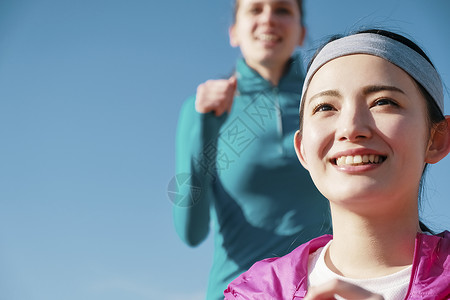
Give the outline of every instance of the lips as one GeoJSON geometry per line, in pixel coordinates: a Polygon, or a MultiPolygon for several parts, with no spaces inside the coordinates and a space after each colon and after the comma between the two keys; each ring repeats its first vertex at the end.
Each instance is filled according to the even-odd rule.
{"type": "Polygon", "coordinates": [[[334,163],[338,166],[356,166],[361,165],[376,164],[380,164],[385,161],[387,157],[382,155],[370,154],[365,154],[363,155],[355,155],[341,156],[335,159],[334,158],[334,163]]]}

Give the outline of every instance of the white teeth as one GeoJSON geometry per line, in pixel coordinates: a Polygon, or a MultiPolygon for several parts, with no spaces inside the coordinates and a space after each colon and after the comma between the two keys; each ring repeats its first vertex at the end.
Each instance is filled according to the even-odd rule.
{"type": "Polygon", "coordinates": [[[353,157],[349,156],[347,156],[345,160],[345,164],[353,164],[353,157]]]}
{"type": "Polygon", "coordinates": [[[352,165],[373,164],[377,164],[382,162],[383,158],[382,157],[378,155],[370,154],[371,155],[366,155],[360,156],[362,155],[348,156],[342,156],[336,159],[336,163],[338,166],[347,165],[352,165]]]}
{"type": "Polygon", "coordinates": [[[275,35],[271,34],[261,34],[260,36],[259,34],[259,39],[263,41],[275,41],[279,38],[275,35]]]}

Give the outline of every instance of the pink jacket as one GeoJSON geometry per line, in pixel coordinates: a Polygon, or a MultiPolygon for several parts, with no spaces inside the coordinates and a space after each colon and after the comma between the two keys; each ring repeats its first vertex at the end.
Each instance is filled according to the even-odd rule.
{"type": "MultiPolygon", "coordinates": [[[[290,299],[303,299],[307,291],[307,267],[309,254],[324,246],[332,239],[332,235],[325,235],[312,240],[298,247],[290,253],[282,257],[265,259],[256,263],[246,272],[233,281],[224,292],[225,299],[255,299],[259,300],[290,299]]],[[[434,236],[423,234],[417,234],[411,279],[406,299],[450,299],[450,232],[446,231],[434,236]]]]}

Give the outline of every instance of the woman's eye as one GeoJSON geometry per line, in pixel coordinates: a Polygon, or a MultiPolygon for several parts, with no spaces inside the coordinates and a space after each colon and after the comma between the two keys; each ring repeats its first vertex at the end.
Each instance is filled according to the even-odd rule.
{"type": "Polygon", "coordinates": [[[378,99],[375,101],[373,106],[377,106],[390,105],[398,106],[396,102],[390,99],[386,98],[380,98],[382,99],[378,99]]]}
{"type": "Polygon", "coordinates": [[[323,103],[322,104],[318,104],[313,110],[313,113],[321,112],[330,111],[334,110],[333,106],[329,104],[323,103]]]}
{"type": "Polygon", "coordinates": [[[279,7],[281,8],[278,8],[274,11],[278,14],[290,14],[290,9],[283,7],[279,7]]]}
{"type": "Polygon", "coordinates": [[[253,7],[249,9],[249,13],[255,15],[261,12],[261,8],[257,7],[253,7]]]}

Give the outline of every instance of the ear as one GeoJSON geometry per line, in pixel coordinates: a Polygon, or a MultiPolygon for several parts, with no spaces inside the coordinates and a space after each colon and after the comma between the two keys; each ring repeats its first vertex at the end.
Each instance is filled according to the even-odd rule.
{"type": "Polygon", "coordinates": [[[302,46],[304,42],[306,35],[307,31],[305,26],[303,25],[301,25],[301,29],[300,34],[298,46],[302,46]]]}
{"type": "Polygon", "coordinates": [[[230,45],[233,47],[238,47],[239,45],[238,37],[236,29],[236,24],[233,24],[233,25],[229,27],[229,35],[230,45]]]}
{"type": "Polygon", "coordinates": [[[450,116],[445,116],[445,120],[439,123],[437,127],[432,129],[431,135],[429,143],[427,150],[425,162],[432,164],[434,164],[438,162],[446,156],[450,151],[450,116]]]}
{"type": "Polygon", "coordinates": [[[300,130],[297,130],[294,136],[294,147],[298,158],[304,168],[308,170],[307,163],[306,159],[305,158],[304,149],[302,143],[302,137],[299,131],[300,130]]]}

